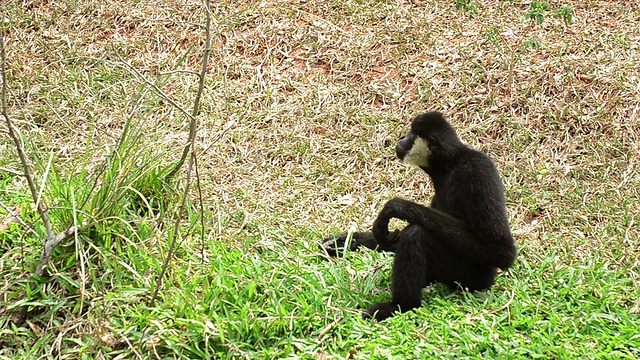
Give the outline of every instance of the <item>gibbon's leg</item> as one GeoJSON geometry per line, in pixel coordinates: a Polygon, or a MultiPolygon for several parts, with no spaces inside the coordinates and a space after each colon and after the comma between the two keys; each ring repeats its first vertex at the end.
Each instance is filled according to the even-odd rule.
{"type": "Polygon", "coordinates": [[[426,242],[429,241],[427,232],[419,225],[409,225],[396,235],[396,246],[395,257],[392,272],[392,301],[388,302],[375,304],[366,310],[363,315],[364,318],[368,318],[375,317],[378,321],[383,320],[393,315],[393,313],[398,311],[405,312],[420,306],[422,298],[422,288],[432,280],[428,273],[428,264],[426,242]]]}
{"type": "Polygon", "coordinates": [[[388,234],[388,226],[390,219],[397,218],[413,224],[419,224],[430,236],[432,242],[437,239],[448,247],[454,253],[468,262],[476,264],[480,264],[490,267],[497,267],[505,269],[511,266],[515,257],[516,249],[507,227],[505,234],[500,234],[500,228],[495,229],[495,233],[490,232],[480,239],[477,234],[473,233],[463,221],[439,210],[399,198],[393,198],[386,203],[374,222],[372,231],[377,242],[384,246],[390,238],[388,234]]]}
{"type": "MultiPolygon", "coordinates": [[[[386,242],[384,246],[379,245],[371,232],[355,232],[352,234],[352,238],[350,246],[350,250],[353,251],[362,246],[373,250],[394,252],[397,244],[396,237],[401,232],[397,230],[392,232],[388,236],[388,242],[386,242]]],[[[347,242],[348,234],[343,234],[336,236],[331,236],[323,240],[320,245],[321,250],[324,250],[330,256],[335,257],[344,253],[345,247],[347,242]]]]}

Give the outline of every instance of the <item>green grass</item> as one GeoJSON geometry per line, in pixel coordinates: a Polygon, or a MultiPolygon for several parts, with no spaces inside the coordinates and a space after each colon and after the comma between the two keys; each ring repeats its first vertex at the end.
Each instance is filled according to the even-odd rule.
{"type": "Polygon", "coordinates": [[[373,359],[450,358],[633,359],[640,357],[640,197],[638,93],[637,6],[607,1],[548,3],[541,25],[527,18],[530,3],[477,1],[393,2],[340,0],[295,2],[219,1],[213,9],[213,43],[196,140],[204,211],[193,187],[179,230],[177,246],[156,301],[149,305],[169,244],[185,181],[184,172],[172,182],[161,180],[186,144],[187,120],[165,97],[190,110],[202,57],[204,12],[200,4],[85,2],[9,2],[2,10],[8,61],[9,111],[21,133],[56,231],[79,223],[85,230],[55,249],[46,277],[28,284],[42,249],[45,231],[31,200],[12,143],[0,137],[0,359],[129,359],[373,359]],[[433,191],[424,174],[394,161],[394,140],[406,130],[410,116],[425,110],[445,111],[465,142],[491,155],[503,175],[511,224],[520,252],[515,264],[491,289],[476,293],[452,292],[438,285],[425,289],[423,307],[378,323],[362,320],[358,309],[389,298],[391,256],[368,251],[353,252],[340,259],[326,259],[316,245],[324,236],[353,229],[366,230],[385,201],[396,196],[427,203],[433,191]],[[21,328],[12,324],[18,307],[28,305],[30,320],[21,328]],[[165,94],[159,95],[122,61],[132,65],[165,94]],[[6,211],[14,211],[37,235],[6,211]],[[501,35],[511,29],[514,39],[501,35]]]}
{"type": "MultiPolygon", "coordinates": [[[[156,307],[145,306],[149,289],[135,279],[115,278],[116,285],[93,300],[87,315],[102,320],[88,333],[79,335],[65,347],[64,354],[72,357],[98,353],[106,355],[131,354],[126,338],[139,352],[189,358],[282,358],[291,357],[314,358],[314,354],[323,353],[346,357],[350,351],[358,358],[471,357],[481,356],[495,358],[529,357],[556,358],[634,358],[640,349],[640,337],[637,332],[638,316],[627,312],[638,298],[637,284],[622,272],[609,269],[610,264],[595,256],[579,266],[566,266],[568,259],[553,254],[540,258],[524,249],[516,266],[503,276],[491,290],[475,294],[453,293],[441,286],[435,286],[425,293],[425,307],[378,324],[362,320],[356,308],[387,297],[390,257],[372,252],[350,253],[345,260],[330,261],[320,258],[315,249],[301,249],[292,254],[290,248],[280,245],[259,250],[251,254],[210,241],[207,245],[209,260],[194,259],[191,254],[179,254],[171,266],[168,278],[169,288],[163,291],[156,307]],[[319,338],[320,331],[338,317],[343,317],[326,336],[319,338]],[[621,294],[619,289],[628,289],[629,293],[621,294]]],[[[28,349],[3,350],[5,356],[26,358],[53,351],[54,334],[28,349]]],[[[137,256],[140,260],[129,264],[140,270],[158,265],[139,251],[128,253],[120,250],[123,264],[137,256]]],[[[15,343],[28,342],[35,334],[28,328],[4,330],[15,343]]],[[[74,306],[74,300],[65,301],[51,293],[50,303],[64,308],[74,306]]],[[[247,247],[255,246],[255,239],[247,239],[247,247]]]]}

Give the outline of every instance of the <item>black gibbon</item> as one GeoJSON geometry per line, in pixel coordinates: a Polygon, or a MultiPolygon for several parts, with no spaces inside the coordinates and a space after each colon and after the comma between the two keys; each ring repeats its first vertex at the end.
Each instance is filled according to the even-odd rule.
{"type": "MultiPolygon", "coordinates": [[[[508,269],[516,258],[516,249],[507,218],[503,188],[499,173],[489,157],[464,145],[459,139],[453,127],[446,121],[441,113],[430,112],[415,117],[411,124],[411,131],[400,139],[396,149],[397,157],[405,163],[418,166],[430,176],[435,192],[430,207],[399,198],[389,200],[377,216],[371,232],[357,232],[353,234],[350,248],[354,250],[360,246],[395,253],[392,271],[392,301],[374,304],[364,312],[363,317],[384,320],[397,311],[406,312],[421,305],[422,287],[435,282],[440,282],[453,289],[481,290],[489,287],[494,283],[498,269],[508,269]],[[409,223],[404,229],[389,232],[388,225],[391,218],[401,219],[409,223]]],[[[347,233],[336,237],[329,237],[322,242],[321,248],[333,257],[346,247],[347,233]]]]}

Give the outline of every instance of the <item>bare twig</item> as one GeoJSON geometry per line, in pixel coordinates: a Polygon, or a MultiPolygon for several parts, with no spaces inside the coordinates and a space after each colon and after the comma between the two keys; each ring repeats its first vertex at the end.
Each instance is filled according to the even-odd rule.
{"type": "Polygon", "coordinates": [[[502,306],[498,308],[488,311],[489,314],[494,314],[499,312],[509,307],[512,302],[513,302],[515,295],[515,291],[512,291],[510,298],[507,303],[506,303],[502,306]]]}
{"type": "Polygon", "coordinates": [[[341,321],[344,319],[344,316],[340,316],[330,324],[320,331],[318,338],[321,340],[341,321]]]}
{"type": "Polygon", "coordinates": [[[50,258],[51,254],[53,250],[59,243],[72,237],[79,229],[75,226],[71,226],[66,230],[48,239],[45,245],[45,248],[38,264],[37,265],[35,273],[36,275],[41,276],[44,271],[44,267],[48,262],[50,258]]]}
{"type": "Polygon", "coordinates": [[[121,58],[119,54],[115,54],[120,57],[121,63],[125,65],[129,71],[130,71],[135,75],[139,77],[145,83],[153,88],[159,96],[160,96],[190,119],[191,122],[194,122],[195,120],[191,113],[190,113],[168,96],[155,84],[149,80],[133,66],[128,63],[121,58]]]}
{"type": "Polygon", "coordinates": [[[17,176],[24,176],[24,172],[21,172],[10,169],[8,169],[0,167],[0,172],[4,172],[17,176]]]}
{"type": "MultiPolygon", "coordinates": [[[[174,225],[174,229],[171,233],[170,246],[157,281],[153,294],[148,304],[152,306],[162,286],[162,282],[175,248],[179,232],[180,221],[186,209],[186,201],[188,197],[190,188],[191,176],[194,166],[197,166],[195,147],[195,140],[197,125],[196,118],[198,111],[200,99],[204,88],[204,76],[206,72],[210,49],[211,38],[210,33],[211,17],[209,0],[205,0],[205,4],[207,17],[206,28],[206,47],[204,52],[202,69],[198,91],[196,97],[191,118],[189,140],[182,157],[176,166],[166,178],[171,178],[176,174],[189,153],[191,154],[187,172],[187,176],[183,195],[179,210],[174,225]]],[[[200,187],[198,178],[198,189],[200,196],[200,200],[202,200],[200,187]]],[[[203,209],[201,201],[201,211],[203,209]]]]}
{"type": "Polygon", "coordinates": [[[184,163],[195,139],[197,123],[196,118],[199,111],[200,101],[204,88],[205,75],[206,75],[211,48],[211,19],[210,2],[209,0],[205,0],[206,22],[205,28],[206,38],[201,71],[199,75],[199,84],[194,103],[190,120],[189,135],[187,143],[184,148],[182,155],[180,159],[172,171],[167,175],[167,179],[173,178],[178,172],[184,163]]]}
{"type": "MultiPolygon", "coordinates": [[[[47,236],[47,240],[40,258],[35,270],[34,275],[39,277],[44,274],[44,268],[49,261],[53,250],[59,243],[71,237],[77,233],[78,229],[76,226],[71,226],[66,230],[56,235],[53,230],[44,202],[36,188],[22,143],[14,128],[13,124],[8,114],[6,93],[7,89],[6,72],[6,58],[4,44],[4,35],[2,29],[0,29],[0,73],[2,81],[1,100],[1,112],[7,124],[8,132],[16,147],[24,172],[27,183],[38,212],[45,226],[47,236]]],[[[18,311],[15,317],[15,324],[20,327],[27,319],[28,306],[21,306],[18,311]]],[[[36,287],[32,281],[29,286],[33,289],[36,287]]]]}
{"type": "Polygon", "coordinates": [[[196,156],[194,160],[195,162],[196,184],[198,195],[198,199],[200,208],[201,234],[201,258],[203,261],[205,257],[204,251],[205,245],[204,241],[205,237],[205,231],[204,214],[205,216],[201,184],[200,179],[199,168],[197,158],[196,156]]]}
{"type": "Polygon", "coordinates": [[[169,75],[178,74],[182,73],[186,74],[199,76],[201,74],[199,73],[194,71],[188,70],[171,70],[173,71],[162,72],[159,74],[164,76],[169,75]]]}
{"type": "Polygon", "coordinates": [[[22,143],[15,131],[13,124],[8,114],[6,93],[7,89],[6,72],[6,61],[4,45],[4,35],[2,30],[0,28],[0,70],[2,79],[1,100],[2,114],[7,124],[8,132],[16,147],[24,172],[27,183],[33,199],[37,202],[37,210],[44,223],[48,239],[54,236],[52,227],[43,201],[37,201],[38,197],[38,193],[32,176],[29,167],[26,154],[23,148],[22,143]]]}
{"type": "Polygon", "coordinates": [[[162,286],[162,282],[175,248],[176,241],[179,236],[179,227],[181,219],[185,211],[186,205],[186,198],[187,200],[190,186],[191,174],[193,166],[195,162],[195,153],[192,151],[187,173],[185,188],[179,210],[174,223],[174,230],[170,236],[170,246],[168,252],[157,280],[157,283],[152,296],[149,302],[149,306],[152,306],[162,286]]]}
{"type": "MultiPolygon", "coordinates": [[[[9,215],[13,217],[23,226],[36,237],[42,239],[40,235],[33,228],[33,227],[25,222],[18,213],[15,212],[9,207],[1,201],[0,202],[0,207],[1,207],[6,211],[7,211],[9,215]]],[[[20,175],[24,175],[22,172],[20,175]]]]}

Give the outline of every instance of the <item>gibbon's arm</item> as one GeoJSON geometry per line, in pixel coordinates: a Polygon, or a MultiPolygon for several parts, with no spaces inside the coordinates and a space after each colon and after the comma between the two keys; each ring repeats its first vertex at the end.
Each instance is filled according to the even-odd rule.
{"type": "Polygon", "coordinates": [[[388,201],[380,212],[373,226],[373,234],[378,243],[383,245],[388,243],[388,226],[391,218],[396,218],[406,221],[411,224],[417,224],[423,227],[426,231],[435,234],[434,238],[448,239],[447,245],[464,257],[478,264],[494,266],[503,269],[509,268],[515,260],[516,250],[510,233],[500,234],[475,234],[470,231],[466,223],[440,211],[403,199],[395,198],[388,201]]]}

